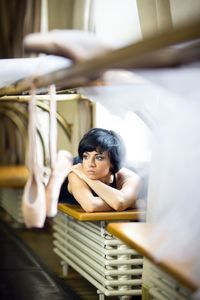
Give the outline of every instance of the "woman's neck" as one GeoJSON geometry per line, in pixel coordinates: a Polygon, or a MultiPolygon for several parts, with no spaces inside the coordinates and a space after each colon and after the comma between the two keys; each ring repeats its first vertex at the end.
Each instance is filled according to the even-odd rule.
{"type": "Polygon", "coordinates": [[[100,180],[101,181],[106,184],[108,185],[112,184],[114,175],[110,173],[109,174],[100,180]]]}

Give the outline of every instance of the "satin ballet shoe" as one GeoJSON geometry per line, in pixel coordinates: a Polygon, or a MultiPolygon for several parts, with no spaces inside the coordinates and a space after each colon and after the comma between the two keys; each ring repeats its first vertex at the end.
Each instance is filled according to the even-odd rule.
{"type": "Polygon", "coordinates": [[[46,213],[47,217],[55,217],[57,213],[57,205],[61,186],[64,180],[67,176],[71,169],[73,160],[73,156],[67,151],[63,150],[59,150],[57,154],[57,158],[54,165],[52,169],[52,172],[48,183],[46,187],[46,213]]]}
{"type": "Polygon", "coordinates": [[[29,139],[28,156],[28,167],[30,175],[26,183],[22,197],[22,212],[24,219],[25,224],[28,228],[35,227],[42,228],[44,225],[46,217],[46,210],[45,191],[45,187],[43,183],[43,173],[37,162],[37,152],[35,148],[37,131],[36,125],[37,121],[36,110],[36,96],[34,86],[31,91],[31,97],[29,103],[29,114],[28,135],[29,139]]]}
{"type": "Polygon", "coordinates": [[[24,220],[25,225],[29,228],[35,227],[38,228],[42,228],[44,225],[46,217],[46,212],[45,191],[45,187],[42,181],[42,178],[40,174],[40,171],[35,171],[33,172],[32,172],[24,188],[23,196],[22,197],[22,212],[24,220]]]}

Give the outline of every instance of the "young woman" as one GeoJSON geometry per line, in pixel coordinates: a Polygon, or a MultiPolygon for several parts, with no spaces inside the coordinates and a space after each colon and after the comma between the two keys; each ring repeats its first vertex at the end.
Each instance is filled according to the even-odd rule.
{"type": "Polygon", "coordinates": [[[113,210],[120,211],[135,207],[135,205],[141,184],[141,179],[137,174],[127,169],[122,167],[125,156],[125,148],[121,137],[113,131],[99,128],[94,128],[84,135],[79,144],[78,151],[80,162],[73,165],[67,179],[62,186],[59,201],[63,203],[64,197],[68,203],[74,199],[81,205],[84,210],[88,212],[103,211],[108,211],[113,210]]]}

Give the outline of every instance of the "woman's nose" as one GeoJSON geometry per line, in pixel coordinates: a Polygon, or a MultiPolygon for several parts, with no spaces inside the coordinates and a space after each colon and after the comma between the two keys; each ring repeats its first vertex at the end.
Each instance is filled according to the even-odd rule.
{"type": "Polygon", "coordinates": [[[91,166],[95,166],[95,158],[91,158],[90,160],[89,158],[89,165],[91,166]]]}

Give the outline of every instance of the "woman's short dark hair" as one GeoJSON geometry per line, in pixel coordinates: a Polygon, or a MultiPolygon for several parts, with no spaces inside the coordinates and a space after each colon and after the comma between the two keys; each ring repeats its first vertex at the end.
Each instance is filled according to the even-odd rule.
{"type": "Polygon", "coordinates": [[[111,130],[108,130],[100,128],[93,128],[86,133],[81,140],[79,144],[78,151],[79,156],[82,160],[83,158],[83,153],[86,152],[96,151],[100,153],[107,151],[108,153],[109,158],[112,165],[112,169],[111,172],[114,173],[118,172],[119,170],[122,166],[124,162],[125,158],[125,152],[126,154],[124,142],[121,137],[115,132],[111,130]]]}

